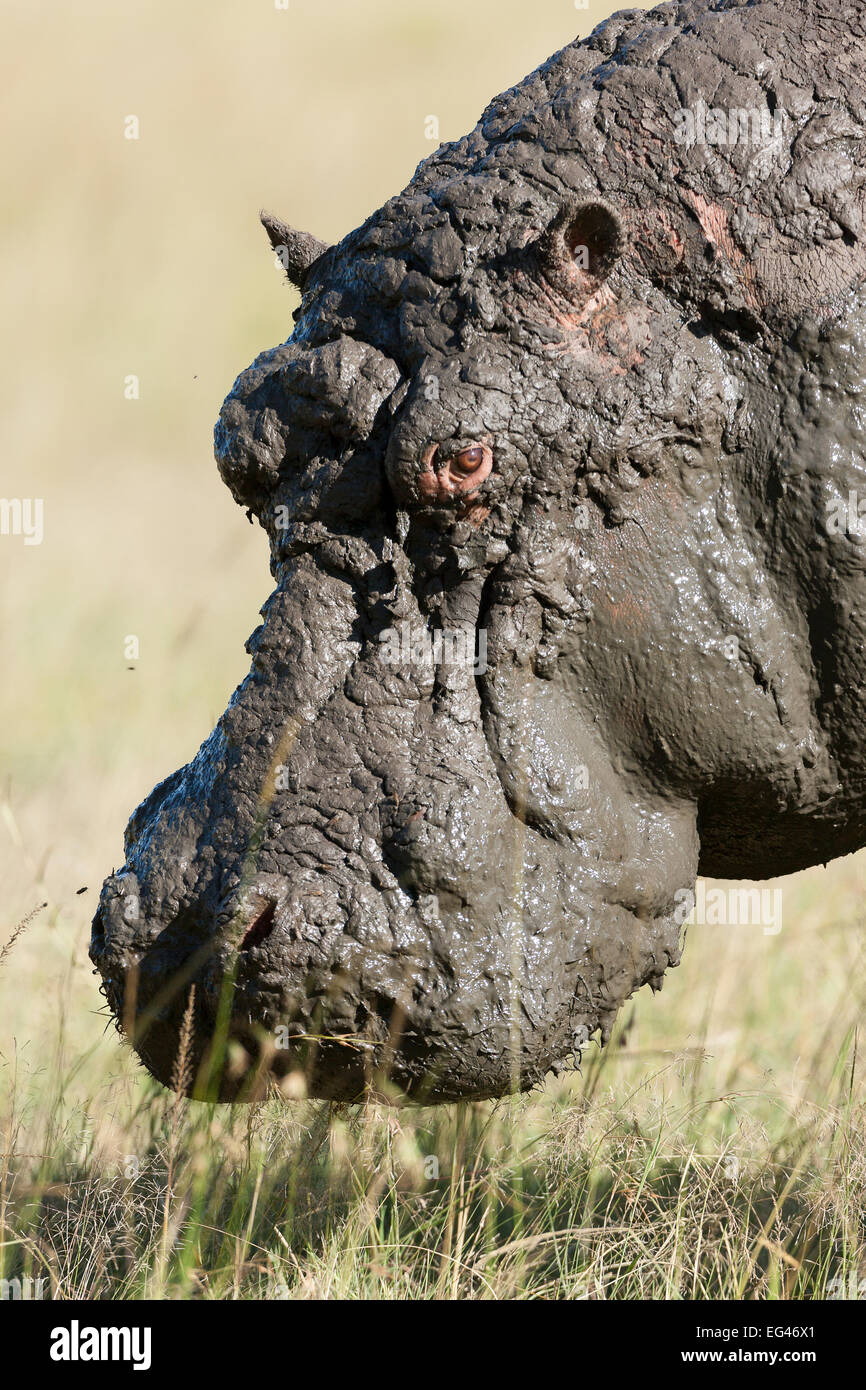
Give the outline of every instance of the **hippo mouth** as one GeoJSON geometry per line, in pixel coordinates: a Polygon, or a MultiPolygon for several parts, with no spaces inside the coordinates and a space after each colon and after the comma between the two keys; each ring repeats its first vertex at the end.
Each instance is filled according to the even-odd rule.
{"type": "Polygon", "coordinates": [[[387,1064],[383,1056],[394,1029],[386,1018],[363,1031],[356,1027],[341,1033],[322,1004],[308,1022],[287,1016],[284,982],[277,973],[268,971],[267,939],[280,927],[276,898],[253,897],[251,919],[246,926],[237,918],[230,929],[210,935],[206,912],[198,902],[190,905],[154,936],[145,950],[118,947],[117,921],[135,918],[137,898],[134,875],[122,872],[114,878],[115,899],[109,890],[95,926],[92,956],[103,977],[103,992],[123,1032],[153,1076],[169,1088],[203,1099],[244,1102],[259,1099],[291,1079],[290,1094],[310,1093],[334,1100],[353,1100],[373,1091],[387,1064]],[[234,947],[228,943],[238,929],[243,933],[234,947]]]}
{"type": "MultiPolygon", "coordinates": [[[[522,1089],[540,1080],[556,1058],[546,1053],[530,1069],[521,1066],[519,1032],[529,1033],[529,998],[522,1005],[518,1028],[504,1023],[496,1006],[484,1026],[484,996],[469,994],[473,982],[464,974],[445,981],[446,961],[403,950],[401,968],[387,973],[367,954],[371,985],[361,982],[350,952],[333,952],[323,960],[322,939],[317,940],[314,962],[303,950],[306,970],[286,976],[286,940],[298,942],[302,936],[274,895],[263,901],[256,891],[249,922],[235,921],[233,930],[208,938],[205,918],[197,904],[185,909],[142,950],[119,948],[117,922],[135,916],[134,877],[123,872],[110,882],[94,933],[93,958],[103,976],[103,991],[121,1029],[155,1078],[173,1089],[216,1101],[254,1101],[288,1080],[289,1092],[348,1102],[374,1093],[392,1100],[400,1093],[422,1103],[485,1097],[522,1089]],[[438,994],[441,1027],[431,1027],[432,1002],[438,994]],[[419,1015],[418,996],[424,996],[424,1009],[419,1015]],[[229,939],[243,932],[234,946],[229,939]],[[193,935],[200,943],[190,950],[193,935]]],[[[569,1052],[587,1039],[590,1028],[573,1028],[569,1052]]],[[[415,906],[442,913],[431,894],[415,906]]],[[[331,923],[333,935],[343,934],[341,923],[331,923]]],[[[322,893],[311,887],[308,898],[322,893]]]]}

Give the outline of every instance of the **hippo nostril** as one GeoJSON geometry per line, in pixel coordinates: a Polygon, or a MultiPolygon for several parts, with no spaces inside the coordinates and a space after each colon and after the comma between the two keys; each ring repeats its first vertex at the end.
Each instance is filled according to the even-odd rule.
{"type": "Polygon", "coordinates": [[[260,944],[270,935],[275,922],[276,904],[273,900],[268,900],[247,926],[239,946],[239,950],[248,950],[260,944]]]}

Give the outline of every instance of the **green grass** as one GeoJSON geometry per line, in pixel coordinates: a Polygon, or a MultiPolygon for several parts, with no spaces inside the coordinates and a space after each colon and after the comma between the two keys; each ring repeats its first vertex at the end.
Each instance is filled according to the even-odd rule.
{"type": "MultiPolygon", "coordinates": [[[[279,1095],[259,1105],[229,1107],[179,1100],[142,1075],[111,1032],[95,1046],[115,1075],[93,1072],[93,1049],[70,1047],[62,1007],[51,1042],[34,1065],[26,1047],[6,1055],[2,1073],[3,1157],[0,1167],[0,1278],[48,1278],[54,1298],[323,1298],[768,1299],[854,1296],[866,1286],[866,1147],[863,1140],[866,1099],[855,1019],[860,1009],[850,979],[837,1006],[822,1018],[810,1055],[793,1055],[785,1082],[755,1060],[760,1044],[744,1025],[711,1045],[720,1020],[706,1009],[704,1037],[684,1036],[679,1046],[659,1046],[654,1034],[689,1027],[646,997],[629,1007],[608,1049],[586,1048],[580,1069],[524,1097],[438,1108],[332,1105],[279,1095]],[[88,1067],[97,1080],[82,1088],[88,1067]]],[[[3,968],[10,975],[26,931],[7,953],[3,968]]]]}

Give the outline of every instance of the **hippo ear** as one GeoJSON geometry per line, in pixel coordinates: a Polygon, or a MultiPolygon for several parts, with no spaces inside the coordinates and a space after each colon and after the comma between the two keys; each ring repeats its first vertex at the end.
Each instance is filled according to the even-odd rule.
{"type": "Polygon", "coordinates": [[[538,243],[543,270],[548,279],[564,292],[573,295],[576,291],[592,293],[607,277],[624,250],[625,238],[622,220],[615,208],[601,198],[569,203],[560,210],[538,243]]]}
{"type": "Polygon", "coordinates": [[[313,263],[329,249],[328,245],[309,234],[295,230],[273,215],[265,211],[260,211],[260,218],[274,250],[279,258],[288,279],[296,288],[302,290],[308,273],[313,263]]]}

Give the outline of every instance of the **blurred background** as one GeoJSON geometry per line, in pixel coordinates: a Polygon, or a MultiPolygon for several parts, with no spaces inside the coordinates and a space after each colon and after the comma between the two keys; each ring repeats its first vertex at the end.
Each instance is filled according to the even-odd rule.
{"type": "MultiPolygon", "coordinates": [[[[248,524],[219,479],[212,456],[212,426],[235,377],[258,352],[288,337],[295,298],[277,269],[256,215],[262,206],[324,239],[337,240],[403,185],[436,144],[425,137],[432,115],[445,141],[471,129],[489,99],[611,12],[604,2],[577,9],[571,0],[436,0],[436,4],[388,0],[206,0],[78,0],[77,5],[4,0],[1,97],[5,135],[0,226],[2,497],[44,498],[44,540],[28,547],[20,536],[0,536],[2,671],[0,722],[0,946],[31,907],[46,902],[0,973],[0,1064],[7,1069],[15,1052],[37,1071],[48,1047],[62,1046],[80,1060],[67,1084],[85,1091],[132,1065],[105,1024],[87,955],[90,921],[103,877],[122,861],[122,832],[130,812],[152,785],[193,755],[248,668],[243,645],[271,588],[264,536],[248,524]]],[[[734,1066],[741,1083],[772,1096],[794,1096],[829,1033],[836,1047],[858,1019],[863,993],[863,856],[784,881],[782,931],[768,935],[759,927],[693,927],[683,966],[670,976],[661,1000],[642,995],[630,1017],[628,1048],[637,1084],[649,1057],[686,1055],[699,1038],[711,1085],[721,1089],[734,1066]]]]}

